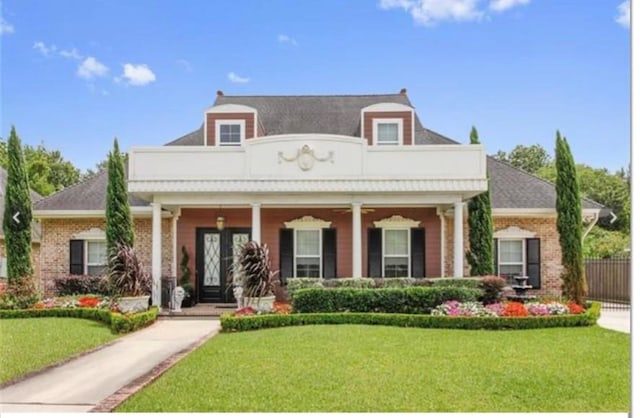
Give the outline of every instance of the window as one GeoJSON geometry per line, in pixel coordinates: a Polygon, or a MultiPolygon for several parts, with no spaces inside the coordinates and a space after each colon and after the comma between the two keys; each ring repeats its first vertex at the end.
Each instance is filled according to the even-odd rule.
{"type": "Polygon", "coordinates": [[[508,278],[508,282],[512,282],[512,276],[526,275],[525,260],[525,240],[521,239],[502,239],[498,241],[498,275],[508,278]]]}
{"type": "Polygon", "coordinates": [[[7,268],[6,261],[7,261],[6,257],[0,257],[0,278],[7,278],[7,268]]]}
{"type": "Polygon", "coordinates": [[[410,246],[409,229],[383,229],[383,277],[410,277],[409,264],[410,266],[410,246]]]}
{"type": "Polygon", "coordinates": [[[85,241],[86,247],[86,275],[96,276],[104,273],[107,263],[107,246],[106,241],[85,241]]]}
{"type": "Polygon", "coordinates": [[[402,119],[373,119],[373,132],[374,140],[377,145],[400,145],[403,131],[403,123],[402,119]]]}
{"type": "Polygon", "coordinates": [[[295,277],[322,277],[321,267],[322,263],[321,256],[322,252],[321,235],[321,229],[310,230],[298,229],[295,232],[295,277]]]}
{"type": "Polygon", "coordinates": [[[245,120],[216,120],[216,135],[219,145],[224,146],[239,146],[244,139],[245,129],[245,120]]]}

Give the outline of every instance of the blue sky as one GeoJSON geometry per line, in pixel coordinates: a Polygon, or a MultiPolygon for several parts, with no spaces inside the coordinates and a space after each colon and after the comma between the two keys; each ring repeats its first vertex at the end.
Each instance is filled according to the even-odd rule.
{"type": "Polygon", "coordinates": [[[312,1],[280,0],[261,1],[97,0],[2,0],[0,29],[1,57],[1,135],[5,139],[14,124],[23,142],[60,150],[65,157],[84,170],[103,159],[117,135],[123,150],[135,145],[160,145],[198,128],[218,89],[229,95],[394,93],[405,87],[425,127],[465,143],[472,124],[477,127],[489,154],[521,144],[542,144],[552,154],[556,128],[569,139],[576,161],[614,170],[628,165],[630,158],[630,40],[628,0],[334,0],[312,1]]]}

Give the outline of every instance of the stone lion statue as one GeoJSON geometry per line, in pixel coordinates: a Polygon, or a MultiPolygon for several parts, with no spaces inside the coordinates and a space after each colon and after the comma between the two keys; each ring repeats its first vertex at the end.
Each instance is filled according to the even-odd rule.
{"type": "Polygon", "coordinates": [[[179,286],[173,290],[172,296],[171,311],[176,312],[181,312],[181,305],[183,300],[185,296],[185,292],[183,288],[179,286]]]}

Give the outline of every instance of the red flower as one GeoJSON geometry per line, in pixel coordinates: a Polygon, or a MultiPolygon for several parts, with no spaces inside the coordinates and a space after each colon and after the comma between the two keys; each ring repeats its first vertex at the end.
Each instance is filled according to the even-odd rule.
{"type": "Polygon", "coordinates": [[[238,309],[238,310],[235,311],[235,316],[252,316],[256,314],[256,311],[252,308],[249,306],[238,309]]]}
{"type": "Polygon", "coordinates": [[[78,306],[81,307],[86,307],[93,308],[97,306],[100,301],[100,298],[96,297],[86,296],[78,299],[78,306]]]}
{"type": "Polygon", "coordinates": [[[45,306],[44,302],[40,301],[38,302],[34,305],[35,310],[36,309],[44,309],[45,307],[45,306]]]}
{"type": "Polygon", "coordinates": [[[518,302],[509,302],[505,304],[503,316],[508,317],[521,317],[528,316],[528,311],[526,307],[522,303],[518,302]]]}
{"type": "Polygon", "coordinates": [[[584,307],[579,304],[575,302],[568,302],[567,304],[570,314],[579,314],[584,313],[585,309],[584,307]]]}
{"type": "Polygon", "coordinates": [[[292,310],[292,309],[291,305],[286,303],[280,302],[274,302],[272,310],[274,313],[281,314],[290,314],[292,310]]]}

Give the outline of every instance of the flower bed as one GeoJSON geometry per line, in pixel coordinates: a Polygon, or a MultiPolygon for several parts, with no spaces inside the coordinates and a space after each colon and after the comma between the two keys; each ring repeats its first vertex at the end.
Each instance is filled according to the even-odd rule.
{"type": "MultiPolygon", "coordinates": [[[[457,316],[413,314],[373,313],[295,313],[286,315],[278,314],[269,314],[242,316],[228,314],[221,316],[221,323],[223,332],[243,331],[287,326],[327,324],[361,324],[427,328],[472,329],[489,329],[496,330],[588,326],[595,325],[600,315],[600,303],[592,303],[584,312],[573,314],[562,314],[514,316],[515,315],[457,316]]],[[[514,307],[513,310],[521,311],[519,307],[514,307]]],[[[465,309],[472,310],[473,308],[462,307],[465,309]]]]}
{"type": "Polygon", "coordinates": [[[159,310],[155,306],[144,312],[133,314],[123,314],[118,311],[117,302],[107,297],[92,295],[52,298],[36,302],[30,309],[8,309],[0,310],[0,319],[5,318],[64,317],[72,317],[96,320],[106,323],[114,333],[127,333],[149,325],[155,321],[159,310]]]}
{"type": "Polygon", "coordinates": [[[448,301],[436,307],[432,312],[433,315],[444,316],[452,316],[517,317],[580,314],[586,310],[581,306],[573,302],[563,303],[557,301],[545,302],[534,302],[523,304],[519,302],[508,302],[496,303],[484,306],[478,302],[467,302],[463,303],[456,301],[448,301]]]}

